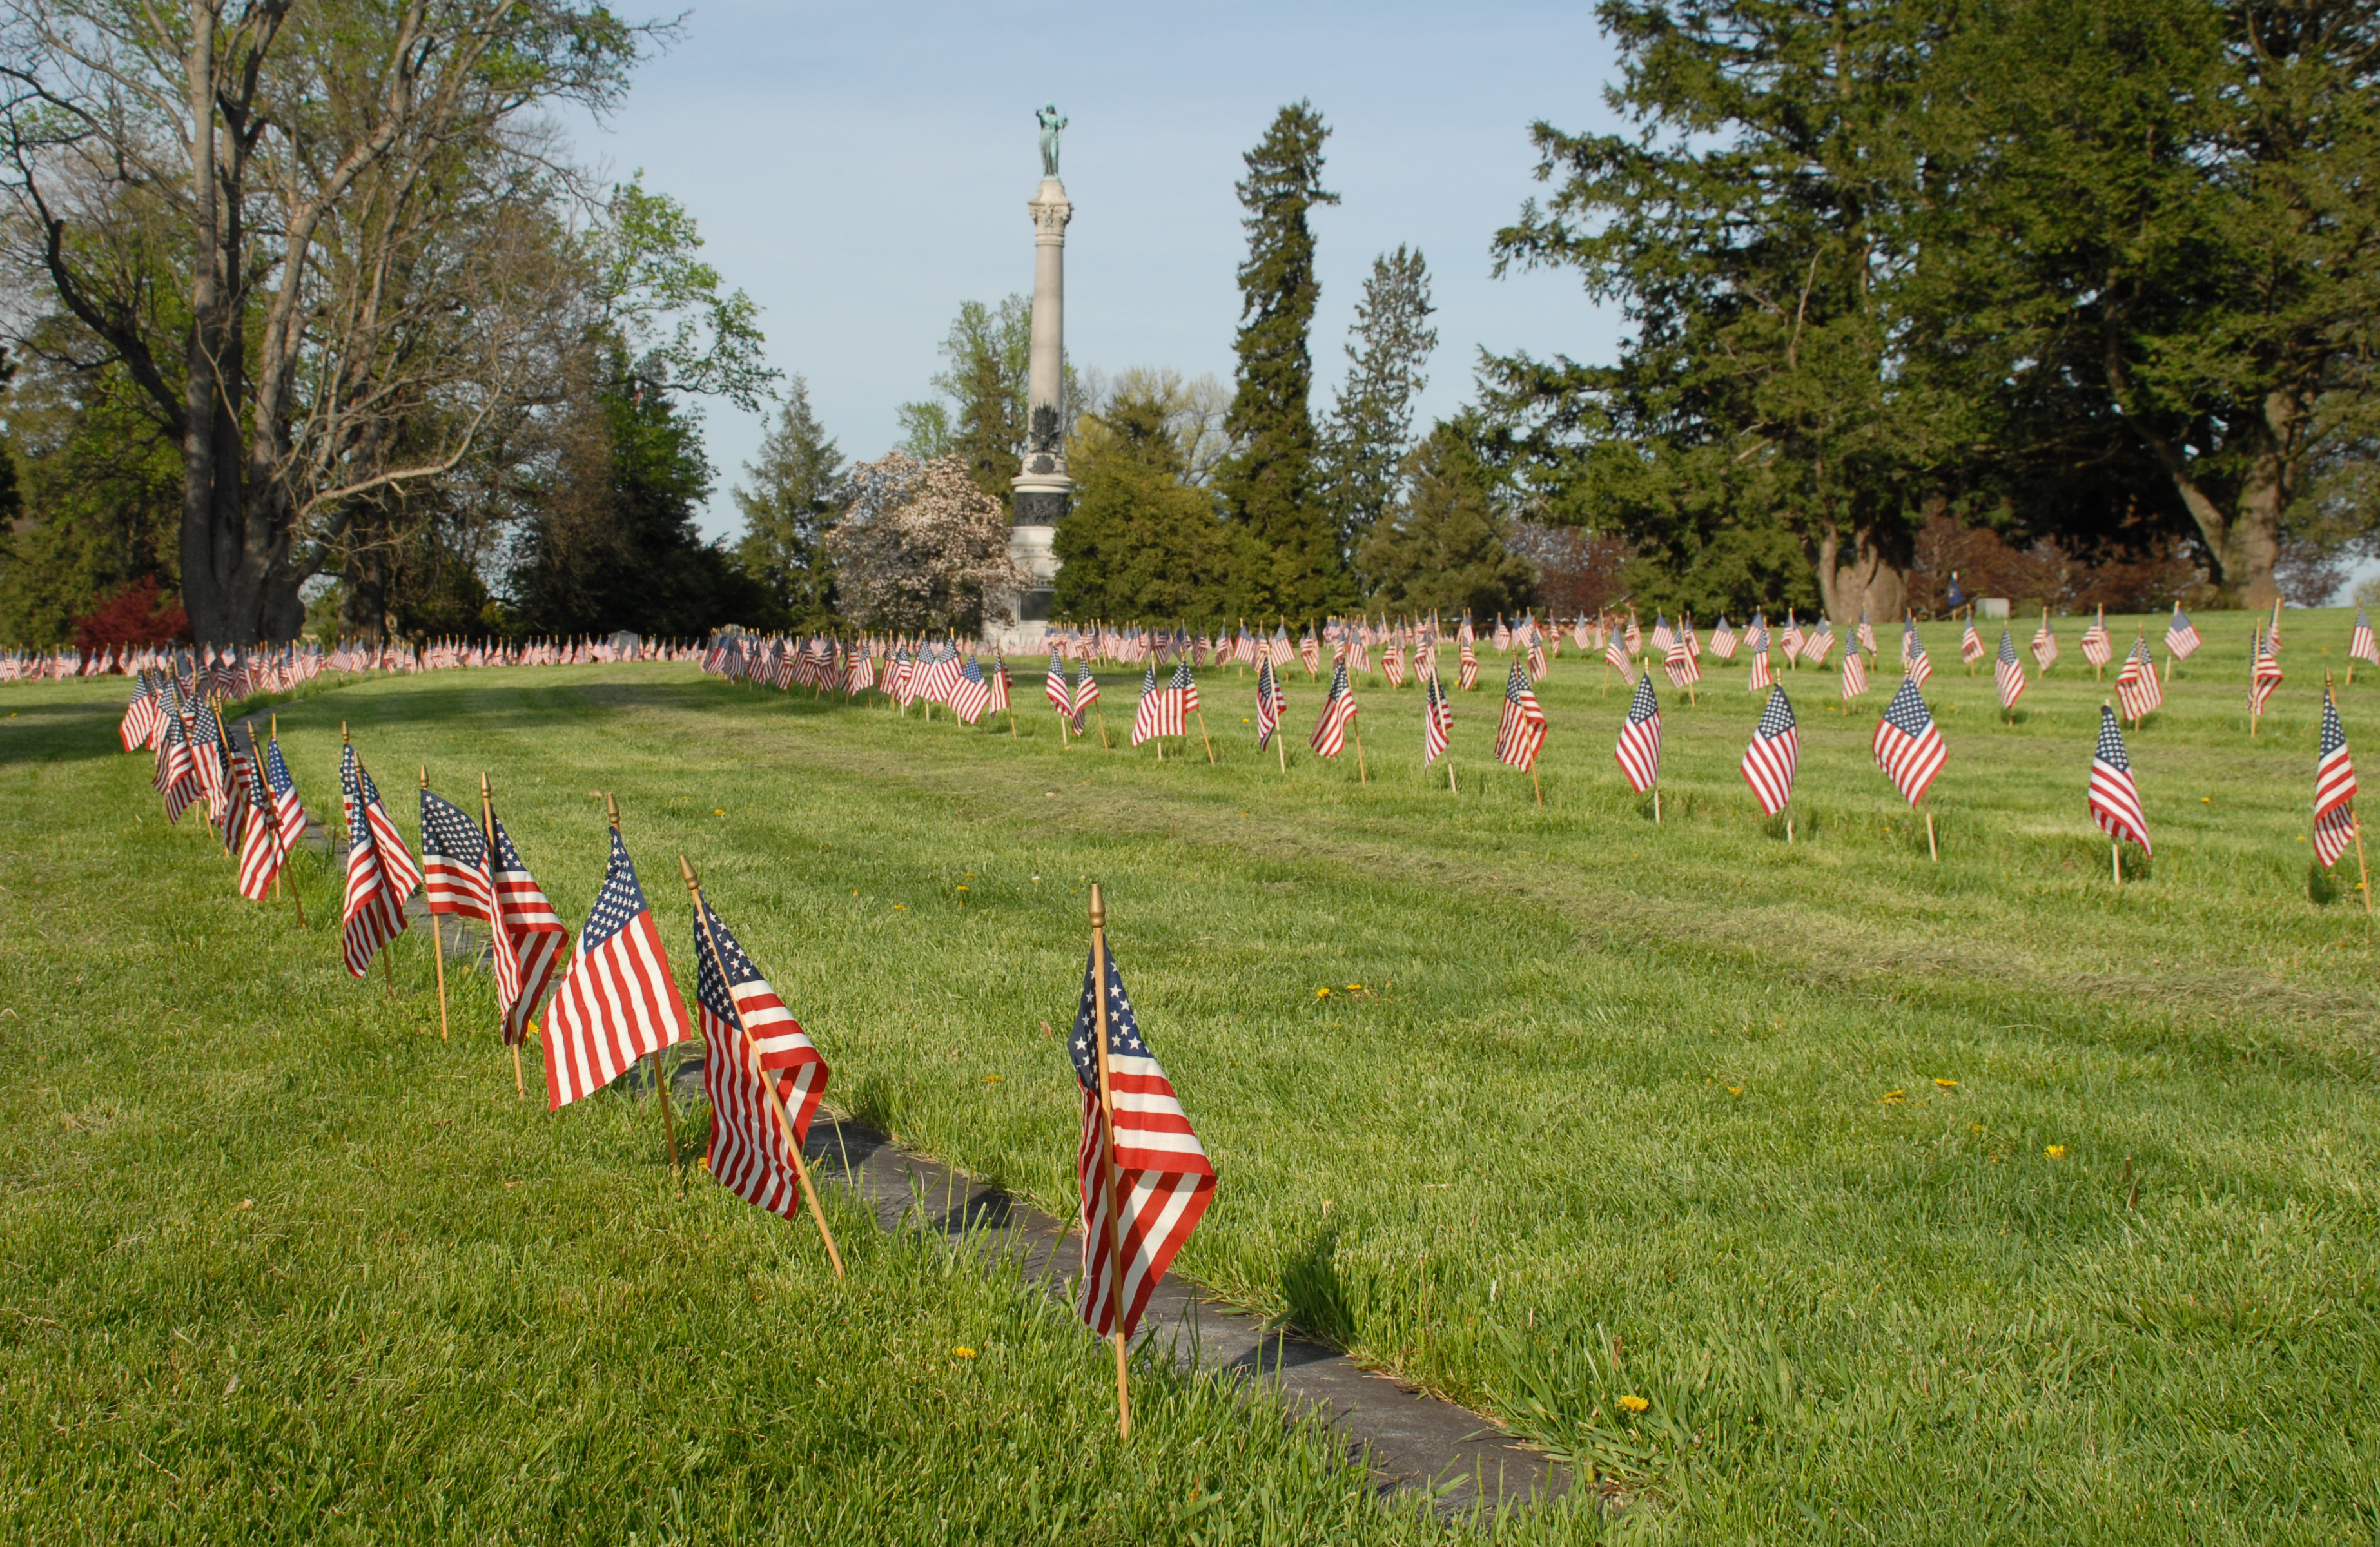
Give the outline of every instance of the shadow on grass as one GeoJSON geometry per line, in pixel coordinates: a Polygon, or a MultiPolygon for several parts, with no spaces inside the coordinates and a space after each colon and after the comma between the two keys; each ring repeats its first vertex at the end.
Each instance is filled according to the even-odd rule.
{"type": "Polygon", "coordinates": [[[0,765],[38,762],[91,761],[127,756],[117,732],[127,705],[114,699],[37,703],[8,703],[0,699],[0,765]]]}
{"type": "Polygon", "coordinates": [[[1282,1271],[1281,1285],[1289,1322],[1306,1335],[1336,1347],[1350,1347],[1354,1337],[1354,1317],[1335,1260],[1339,1233],[1334,1227],[1320,1233],[1302,1255],[1292,1261],[1282,1271]]]}

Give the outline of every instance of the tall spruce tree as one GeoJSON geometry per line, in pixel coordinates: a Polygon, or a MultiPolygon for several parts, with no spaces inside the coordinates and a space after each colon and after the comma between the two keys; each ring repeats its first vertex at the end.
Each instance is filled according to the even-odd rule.
{"type": "MultiPolygon", "coordinates": [[[[1325,463],[1329,495],[1342,552],[1354,561],[1375,524],[1395,505],[1402,487],[1402,467],[1411,448],[1415,401],[1427,384],[1426,364],[1437,343],[1427,267],[1422,253],[1401,247],[1376,259],[1347,344],[1348,371],[1337,393],[1325,436],[1325,463]]],[[[1358,575],[1369,588],[1374,580],[1357,564],[1358,575]]]]}
{"type": "Polygon", "coordinates": [[[843,479],[843,459],[837,445],[825,435],[811,408],[804,378],[794,377],[776,422],[763,440],[758,462],[745,465],[751,488],[738,487],[732,492],[747,526],[736,553],[745,572],[766,590],[776,614],[768,621],[774,626],[806,631],[828,625],[834,618],[832,567],[825,558],[823,538],[835,515],[843,479]]]}
{"type": "Polygon", "coordinates": [[[1225,428],[1238,448],[1218,478],[1231,528],[1234,610],[1251,614],[1309,617],[1351,602],[1354,591],[1324,490],[1309,402],[1313,376],[1309,337],[1319,292],[1307,212],[1316,204],[1336,204],[1339,197],[1319,187],[1328,128],[1308,102],[1282,107],[1259,144],[1244,157],[1248,175],[1236,187],[1245,210],[1249,252],[1237,272],[1244,307],[1237,339],[1236,391],[1225,428]]]}

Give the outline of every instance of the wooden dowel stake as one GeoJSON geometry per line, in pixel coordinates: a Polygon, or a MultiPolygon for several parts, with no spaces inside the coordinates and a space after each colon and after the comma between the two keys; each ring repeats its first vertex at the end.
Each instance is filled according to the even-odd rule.
{"type": "Polygon", "coordinates": [[[1938,864],[1938,849],[1937,841],[1933,813],[1928,809],[1925,816],[1930,859],[1938,864]]]}

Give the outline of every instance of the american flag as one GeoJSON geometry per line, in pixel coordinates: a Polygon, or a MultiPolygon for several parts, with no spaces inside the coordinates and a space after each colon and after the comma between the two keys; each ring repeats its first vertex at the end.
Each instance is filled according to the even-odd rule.
{"type": "Polygon", "coordinates": [[[1494,647],[1500,653],[1508,653],[1512,645],[1512,632],[1506,621],[1500,612],[1498,616],[1492,636],[1494,647]]]}
{"type": "Polygon", "coordinates": [[[351,976],[364,978],[376,952],[407,927],[403,902],[420,884],[420,875],[381,804],[379,793],[349,744],[342,750],[342,792],[348,829],[348,849],[342,917],[343,957],[351,976]]]}
{"type": "Polygon", "coordinates": [[[1907,676],[1885,710],[1872,741],[1872,756],[1912,807],[1921,800],[1947,759],[1947,751],[1913,676],[1907,676]]]}
{"type": "Polygon", "coordinates": [[[1664,613],[1657,612],[1657,620],[1650,635],[1650,640],[1655,650],[1666,656],[1677,637],[1664,613]]]}
{"type": "Polygon", "coordinates": [[[2114,711],[2103,704],[2101,729],[2090,770],[2088,805],[2095,823],[2114,840],[2134,841],[2146,856],[2152,852],[2128,753],[2114,711]]]}
{"type": "Polygon", "coordinates": [[[1198,713],[1201,707],[1198,692],[1189,661],[1178,659],[1168,690],[1172,701],[1173,724],[1178,728],[1170,733],[1186,736],[1186,720],[1189,716],[1198,713]]]}
{"type": "Polygon", "coordinates": [[[2112,643],[2104,621],[2104,607],[2100,607],[2094,622],[2084,633],[2082,639],[2082,650],[2085,659],[2096,669],[2105,667],[2112,659],[2112,643]]]}
{"type": "Polygon", "coordinates": [[[1335,757],[1342,752],[1349,729],[1358,713],[1349,682],[1346,664],[1343,659],[1337,663],[1326,703],[1310,739],[1310,747],[1324,757],[1335,757]]]}
{"type": "Polygon", "coordinates": [[[1996,675],[2000,703],[2004,709],[2010,709],[2022,695],[2027,686],[2027,679],[2012,641],[2011,632],[2004,627],[1996,659],[1996,675]]]}
{"type": "Polygon", "coordinates": [[[2162,702],[2162,685],[2155,668],[2150,658],[2145,638],[2137,638],[2133,651],[2128,654],[2117,680],[2117,695],[2127,717],[2138,722],[2148,713],[2159,707],[2162,702]]]}
{"type": "Polygon", "coordinates": [[[707,1045],[702,1081],[713,1114],[707,1167],[723,1187],[755,1206],[791,1219],[801,1204],[799,1173],[776,1117],[780,1100],[797,1146],[805,1138],[831,1073],[812,1042],[705,899],[694,928],[698,1019],[707,1045]]]}
{"type": "Polygon", "coordinates": [[[277,735],[269,736],[264,772],[281,830],[285,853],[294,851],[303,837],[308,824],[308,818],[277,741],[277,735]]]}
{"type": "Polygon", "coordinates": [[[2030,649],[2038,670],[2046,672],[2059,658],[2059,650],[2056,635],[2046,609],[2042,621],[2031,643],[2030,649]]]}
{"type": "Polygon", "coordinates": [[[1143,687],[1129,737],[1129,744],[1135,746],[1163,734],[1180,734],[1179,731],[1164,730],[1166,702],[1172,695],[1158,685],[1154,661],[1146,668],[1143,687]]]}
{"type": "Polygon", "coordinates": [[[1858,624],[1856,636],[1860,647],[1873,656],[1878,652],[1877,642],[1869,618],[1864,609],[1858,624]]]}
{"type": "Polygon", "coordinates": [[[1532,626],[1529,631],[1526,658],[1529,671],[1533,681],[1543,681],[1549,671],[1545,641],[1542,635],[1532,626]]]}
{"type": "Polygon", "coordinates": [[[1392,640],[1383,650],[1382,664],[1383,673],[1390,688],[1401,687],[1406,677],[1404,656],[1402,645],[1392,640]]]}
{"type": "Polygon", "coordinates": [[[490,922],[495,912],[492,876],[488,867],[485,840],[480,825],[460,809],[424,788],[420,792],[421,855],[425,901],[430,912],[490,922]]]}
{"type": "Polygon", "coordinates": [[[1605,655],[1608,665],[1621,674],[1622,678],[1634,673],[1635,669],[1622,635],[1615,630],[1608,639],[1605,648],[1605,655]]]}
{"type": "Polygon", "coordinates": [[[499,903],[499,924],[492,932],[503,943],[493,951],[505,1043],[521,1043],[562,966],[566,929],[491,808],[488,818],[493,837],[493,886],[499,903]]]}
{"type": "Polygon", "coordinates": [[[238,888],[242,896],[257,901],[266,897],[286,857],[281,828],[261,764],[252,757],[243,759],[243,773],[249,788],[249,814],[241,840],[238,888]]]}
{"type": "Polygon", "coordinates": [[[1301,662],[1311,677],[1318,675],[1320,659],[1320,645],[1313,629],[1310,624],[1308,629],[1298,644],[1298,653],[1301,662]]]}
{"type": "Polygon", "coordinates": [[[1865,658],[1858,649],[1847,650],[1841,670],[1840,696],[1847,703],[1864,695],[1867,690],[1865,658]]]}
{"type": "Polygon", "coordinates": [[[1624,638],[1626,653],[1632,658],[1641,654],[1643,644],[1643,635],[1635,615],[1632,610],[1624,628],[1624,638]]]}
{"type": "Polygon", "coordinates": [[[1460,644],[1458,665],[1458,687],[1468,692],[1475,689],[1479,672],[1479,662],[1474,644],[1468,639],[1460,644]]]}
{"type": "Polygon", "coordinates": [[[2380,647],[2375,647],[2374,635],[2364,609],[2359,606],[2351,631],[2349,655],[2351,659],[2358,659],[2380,666],[2380,647]]]}
{"type": "Polygon", "coordinates": [[[1711,647],[1714,653],[1723,660],[1731,660],[1738,649],[1738,637],[1722,613],[1711,637],[1711,647]]]}
{"type": "Polygon", "coordinates": [[[1508,679],[1494,749],[1500,761],[1523,771],[1531,771],[1545,739],[1548,726],[1519,662],[1515,662],[1508,679]]]}
{"type": "Polygon", "coordinates": [[[152,782],[164,799],[169,822],[177,824],[180,816],[200,797],[194,762],[189,753],[185,725],[178,715],[168,714],[152,782]]]}
{"type": "Polygon", "coordinates": [[[1698,663],[1703,647],[1689,612],[1683,616],[1682,621],[1681,636],[1689,653],[1698,663]]]}
{"type": "Polygon", "coordinates": [[[1781,685],[1773,687],[1739,769],[1767,815],[1775,816],[1790,803],[1798,758],[1798,730],[1792,711],[1781,685]]]}
{"type": "Polygon", "coordinates": [[[2186,660],[2200,647],[2201,638],[2192,622],[2183,614],[2177,602],[2165,636],[2165,645],[2173,659],[2186,660]]]}
{"type": "Polygon", "coordinates": [[[991,705],[992,688],[975,659],[969,657],[958,667],[957,679],[949,695],[948,702],[953,712],[969,725],[978,723],[991,705]]]}
{"type": "Polygon", "coordinates": [[[1683,689],[1689,684],[1700,681],[1699,666],[1684,637],[1674,637],[1667,651],[1664,662],[1666,673],[1675,688],[1683,689]]]}
{"type": "Polygon", "coordinates": [[[144,671],[140,676],[119,727],[119,736],[126,753],[129,753],[150,744],[164,718],[155,688],[144,671]]]}
{"type": "Polygon", "coordinates": [[[1777,643],[1789,667],[1795,663],[1801,655],[1805,635],[1790,608],[1788,623],[1778,635],[1777,643]]]}
{"type": "Polygon", "coordinates": [[[1961,656],[1962,663],[1971,666],[1984,658],[1985,650],[1971,613],[1965,622],[1961,640],[1961,656]]]}
{"type": "Polygon", "coordinates": [[[1425,767],[1429,766],[1450,747],[1452,719],[1451,705],[1438,679],[1434,675],[1427,683],[1425,708],[1425,767]]]}
{"type": "Polygon", "coordinates": [[[986,679],[990,710],[994,714],[1009,710],[1012,683],[1002,656],[995,651],[995,663],[991,671],[984,675],[986,679]]]}
{"type": "Polygon", "coordinates": [[[1772,685],[1773,680],[1770,666],[1768,649],[1762,647],[1754,650],[1747,683],[1747,693],[1756,693],[1772,685]]]}
{"type": "Polygon", "coordinates": [[[1274,669],[1274,661],[1269,657],[1260,663],[1257,687],[1257,721],[1259,751],[1265,749],[1275,732],[1285,710],[1285,697],[1274,669]]]}
{"type": "Polygon", "coordinates": [[[220,825],[226,812],[228,791],[221,743],[221,725],[211,704],[201,700],[192,716],[188,748],[200,795],[206,800],[210,820],[220,825]]]}
{"type": "Polygon", "coordinates": [[[2325,868],[2335,864],[2358,832],[2351,804],[2356,792],[2356,782],[2346,737],[2332,696],[2326,687],[2321,727],[2315,785],[2313,842],[2317,859],[2325,868]]]}
{"type": "Polygon", "coordinates": [[[1930,679],[1932,672],[1930,658],[1927,654],[1912,620],[1906,623],[1902,647],[1902,655],[1905,675],[1922,688],[1930,679]]]}
{"type": "Polygon", "coordinates": [[[1141,1035],[1113,954],[1105,959],[1106,1025],[1101,1027],[1098,997],[1099,952],[1087,964],[1080,1008],[1068,1045],[1083,1098],[1078,1168],[1084,1264],[1079,1315],[1097,1334],[1133,1335],[1156,1286],[1206,1212],[1215,1189],[1216,1175],[1163,1070],[1141,1035]],[[1105,1142],[1097,1041],[1105,1033],[1115,1131],[1111,1166],[1105,1142]],[[1122,1275],[1109,1239],[1111,1169],[1122,1196],[1112,1216],[1122,1258],[1122,1275]]]}
{"type": "Polygon", "coordinates": [[[1099,686],[1090,671],[1088,657],[1078,659],[1076,676],[1072,694],[1071,711],[1075,729],[1080,731],[1084,715],[1099,702],[1100,695],[1099,686]]]}
{"type": "Polygon", "coordinates": [[[1071,717],[1071,694],[1064,670],[1063,656],[1054,647],[1050,656],[1045,677],[1045,696],[1059,715],[1071,717]]]}
{"type": "Polygon", "coordinates": [[[561,980],[541,1027],[550,1110],[604,1088],[643,1057],[688,1038],[692,1031],[666,961],[660,935],[618,830],[613,828],[606,876],[570,965],[561,980]]]}
{"type": "Polygon", "coordinates": [[[856,696],[870,690],[876,685],[876,668],[873,655],[866,650],[854,647],[846,659],[844,687],[847,695],[856,696]]]}
{"type": "Polygon", "coordinates": [[[2252,666],[2250,704],[2252,714],[2261,716],[2273,694],[2283,681],[2283,672],[2273,650],[2271,638],[2259,633],[2252,666]]]}
{"type": "Polygon", "coordinates": [[[1814,666],[1821,666],[1835,644],[1830,620],[1822,617],[1805,637],[1802,653],[1804,661],[1814,666]]]}
{"type": "Polygon", "coordinates": [[[1640,794],[1650,789],[1658,778],[1661,743],[1661,717],[1658,700],[1647,671],[1640,676],[1616,745],[1615,758],[1634,792],[1640,794]]]}

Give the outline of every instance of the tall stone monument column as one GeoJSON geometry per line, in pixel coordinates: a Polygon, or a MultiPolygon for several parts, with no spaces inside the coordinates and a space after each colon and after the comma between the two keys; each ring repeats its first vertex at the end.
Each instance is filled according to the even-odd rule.
{"type": "Polygon", "coordinates": [[[1064,449],[1063,256],[1065,231],[1074,212],[1059,175],[1058,137],[1066,121],[1050,105],[1038,112],[1044,175],[1028,207],[1034,225],[1036,255],[1028,382],[1027,441],[1022,472],[1013,480],[1012,557],[1034,577],[1035,585],[1014,600],[1014,633],[1019,646],[1037,644],[1047,629],[1053,582],[1060,565],[1052,551],[1055,528],[1069,509],[1074,482],[1067,472],[1064,449]]]}

